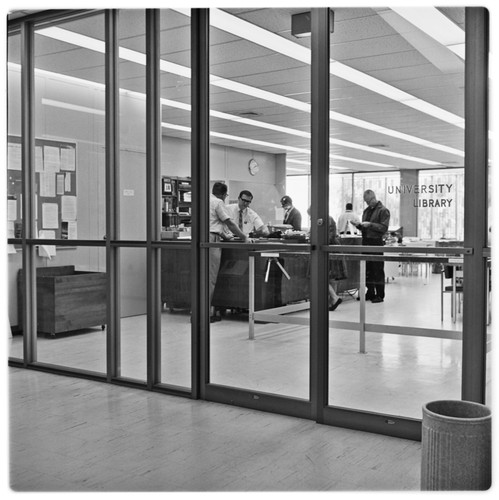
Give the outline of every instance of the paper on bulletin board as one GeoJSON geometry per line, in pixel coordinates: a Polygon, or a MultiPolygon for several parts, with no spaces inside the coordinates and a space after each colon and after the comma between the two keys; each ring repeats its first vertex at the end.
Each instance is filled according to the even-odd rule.
{"type": "Polygon", "coordinates": [[[56,194],[59,195],[64,195],[65,189],[65,178],[64,174],[56,174],[56,194]]]}
{"type": "Polygon", "coordinates": [[[77,213],[76,196],[65,195],[61,197],[61,219],[67,221],[75,221],[77,218],[77,213]]]}
{"type": "Polygon", "coordinates": [[[22,167],[22,151],[20,143],[8,143],[8,169],[21,171],[22,167]]]}
{"type": "Polygon", "coordinates": [[[39,175],[40,192],[40,196],[45,197],[56,197],[56,178],[54,173],[50,172],[40,172],[39,175]]]}
{"type": "Polygon", "coordinates": [[[42,203],[42,227],[45,229],[57,229],[59,226],[59,208],[57,203],[42,203]]]}
{"type": "Polygon", "coordinates": [[[8,199],[7,202],[7,209],[8,215],[7,220],[9,221],[13,221],[17,220],[17,199],[8,199]]]}
{"type": "Polygon", "coordinates": [[[44,168],[45,172],[59,172],[61,166],[60,151],[59,147],[49,146],[44,146],[44,168]]]}
{"type": "Polygon", "coordinates": [[[71,192],[72,178],[72,174],[70,173],[66,173],[65,176],[65,192],[71,192]]]}
{"type": "Polygon", "coordinates": [[[43,150],[41,146],[36,146],[35,149],[35,172],[43,172],[44,170],[43,157],[43,150]]]}
{"type": "Polygon", "coordinates": [[[60,157],[61,163],[60,165],[62,170],[66,170],[75,171],[75,167],[76,163],[75,158],[75,149],[71,147],[72,148],[61,148],[60,153],[60,157]]]}

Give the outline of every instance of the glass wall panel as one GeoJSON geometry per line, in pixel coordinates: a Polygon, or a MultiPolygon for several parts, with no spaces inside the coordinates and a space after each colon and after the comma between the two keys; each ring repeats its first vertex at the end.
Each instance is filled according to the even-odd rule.
{"type": "Polygon", "coordinates": [[[34,165],[36,186],[36,229],[38,237],[50,239],[103,239],[105,235],[105,203],[106,197],[105,174],[105,143],[104,30],[104,17],[102,14],[35,30],[34,44],[35,50],[35,122],[36,148],[34,165]]]}
{"type": "Polygon", "coordinates": [[[147,377],[146,353],[147,345],[147,294],[146,279],[147,271],[146,248],[119,248],[119,278],[120,282],[119,289],[120,317],[120,347],[119,356],[121,369],[120,373],[122,377],[145,381],[147,377]]]}
{"type": "Polygon", "coordinates": [[[118,42],[120,46],[119,73],[119,85],[120,89],[119,110],[120,114],[119,129],[120,158],[118,199],[119,207],[119,239],[126,240],[146,240],[146,119],[145,42],[145,11],[141,9],[130,10],[122,8],[119,12],[119,19],[118,42]]]}
{"type": "MultiPolygon", "coordinates": [[[[464,41],[464,8],[422,8],[411,9],[367,8],[335,8],[335,28],[331,36],[331,118],[330,142],[334,168],[353,175],[351,203],[353,211],[349,218],[363,223],[362,235],[341,237],[338,243],[377,246],[459,246],[459,230],[463,224],[462,197],[465,189],[458,175],[464,164],[464,60],[438,40],[430,37],[428,27],[435,18],[442,32],[454,27],[464,41]],[[423,14],[424,24],[416,27],[415,12],[423,14]],[[448,183],[453,188],[444,192],[448,183]]],[[[345,256],[346,278],[332,281],[341,302],[330,314],[329,405],[420,418],[422,404],[430,399],[460,398],[461,389],[461,365],[462,293],[448,293],[452,280],[446,276],[456,267],[448,264],[453,260],[402,254],[392,257],[387,252],[371,259],[349,255],[345,256]]],[[[342,186],[333,180],[330,184],[330,201],[343,197],[342,186]]],[[[339,206],[330,202],[332,217],[340,222],[339,206]]],[[[343,259],[330,255],[331,261],[343,259]]]]}
{"type": "Polygon", "coordinates": [[[161,100],[162,133],[161,154],[161,219],[162,239],[170,245],[161,249],[161,301],[163,308],[161,319],[161,382],[168,384],[185,387],[191,387],[191,325],[190,321],[192,272],[189,249],[185,247],[177,248],[175,244],[189,243],[191,239],[192,208],[191,157],[191,141],[190,18],[187,14],[168,9],[162,9],[160,18],[161,100]]]}
{"type": "Polygon", "coordinates": [[[102,373],[106,373],[106,340],[107,302],[105,249],[93,247],[56,247],[40,246],[36,256],[37,288],[37,341],[38,361],[66,367],[88,370],[102,373]]]}
{"type": "MultiPolygon", "coordinates": [[[[21,106],[20,35],[12,35],[7,38],[7,52],[8,56],[7,79],[7,132],[9,137],[7,152],[6,187],[7,204],[6,219],[1,222],[5,225],[7,238],[20,238],[23,221],[22,206],[22,196],[23,186],[21,166],[21,145],[19,140],[21,133],[21,106]]],[[[9,356],[23,358],[22,337],[17,336],[12,339],[12,332],[17,333],[19,329],[19,306],[17,298],[17,284],[18,272],[22,267],[22,252],[20,248],[7,244],[7,273],[8,277],[5,290],[7,299],[6,311],[11,329],[9,333],[9,356]]]]}
{"type": "Polygon", "coordinates": [[[210,98],[211,112],[210,191],[215,182],[224,183],[229,191],[211,198],[211,241],[217,245],[230,224],[217,224],[214,205],[221,202],[230,212],[231,221],[262,244],[254,255],[242,245],[237,229],[230,230],[225,248],[211,249],[211,264],[214,268],[212,311],[213,317],[210,330],[210,379],[211,383],[309,399],[309,292],[309,256],[305,248],[303,253],[286,252],[286,248],[270,256],[266,255],[265,246],[272,242],[298,242],[306,240],[301,230],[307,222],[307,184],[301,186],[301,196],[290,196],[299,205],[302,221],[292,226],[284,211],[291,207],[281,203],[283,196],[288,195],[287,170],[303,165],[303,174],[307,174],[310,161],[310,39],[296,39],[290,32],[292,16],[301,9],[251,9],[230,10],[210,9],[210,98]],[[284,323],[282,307],[292,307],[297,303],[301,303],[294,314],[304,316],[295,324],[284,323]],[[252,310],[257,312],[253,339],[251,332],[252,310]],[[257,319],[264,313],[273,316],[272,322],[257,319]],[[254,305],[251,299],[252,295],[250,286],[254,286],[254,305]],[[260,219],[252,217],[254,211],[260,219]]]}

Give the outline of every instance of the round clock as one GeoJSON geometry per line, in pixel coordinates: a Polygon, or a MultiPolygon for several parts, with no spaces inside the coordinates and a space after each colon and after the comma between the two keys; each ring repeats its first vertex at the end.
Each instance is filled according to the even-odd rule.
{"type": "Polygon", "coordinates": [[[254,176],[255,175],[259,172],[259,167],[257,162],[253,159],[251,159],[248,164],[249,173],[254,176]]]}

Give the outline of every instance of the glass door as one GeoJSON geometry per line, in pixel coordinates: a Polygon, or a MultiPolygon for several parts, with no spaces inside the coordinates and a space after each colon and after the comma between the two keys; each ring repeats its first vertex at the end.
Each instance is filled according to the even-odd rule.
{"type": "Polygon", "coordinates": [[[374,418],[364,424],[381,432],[396,434],[418,434],[412,423],[421,418],[422,405],[434,399],[460,399],[462,395],[463,351],[463,316],[465,312],[467,260],[465,245],[465,149],[464,145],[465,71],[464,49],[465,33],[465,8],[334,8],[335,31],[330,35],[330,205],[329,278],[337,306],[329,315],[328,404],[326,420],[348,426],[362,418],[358,412],[370,412],[374,418]]]}
{"type": "Polygon", "coordinates": [[[210,216],[210,287],[209,370],[210,394],[221,399],[235,399],[259,408],[265,407],[275,409],[294,406],[296,411],[309,414],[310,382],[310,249],[308,243],[308,194],[306,186],[300,198],[289,196],[289,175],[310,164],[310,40],[297,38],[290,33],[292,18],[298,9],[210,9],[210,216]]]}

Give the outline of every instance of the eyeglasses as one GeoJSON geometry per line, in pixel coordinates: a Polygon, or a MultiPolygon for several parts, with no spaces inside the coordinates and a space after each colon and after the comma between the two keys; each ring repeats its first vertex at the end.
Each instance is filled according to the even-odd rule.
{"type": "Polygon", "coordinates": [[[242,202],[250,204],[252,201],[253,200],[249,200],[242,198],[239,199],[242,201],[242,202]]]}

